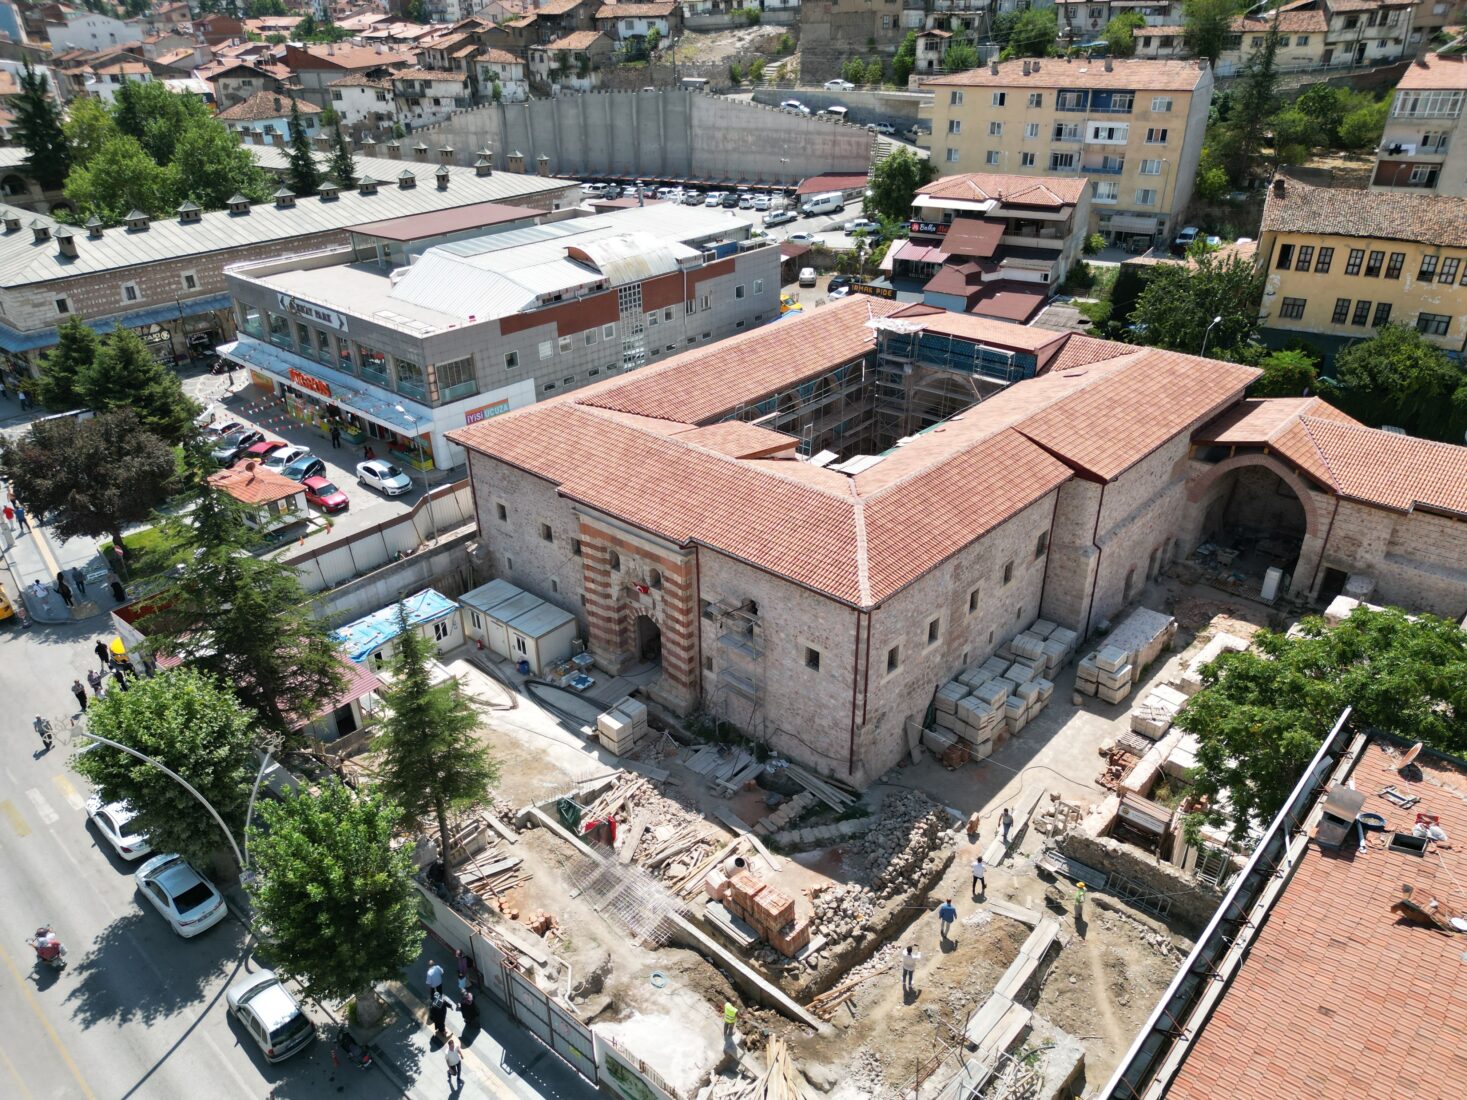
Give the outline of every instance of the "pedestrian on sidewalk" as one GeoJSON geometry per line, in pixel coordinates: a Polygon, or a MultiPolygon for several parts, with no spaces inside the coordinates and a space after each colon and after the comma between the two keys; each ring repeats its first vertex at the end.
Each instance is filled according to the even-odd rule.
{"type": "Polygon", "coordinates": [[[454,952],[458,979],[458,988],[461,994],[467,989],[469,960],[460,949],[455,948],[454,952]]]}
{"type": "Polygon", "coordinates": [[[426,973],[426,985],[430,996],[435,993],[441,992],[443,982],[444,972],[436,960],[431,960],[426,973]]]}
{"type": "Polygon", "coordinates": [[[23,507],[17,502],[14,506],[14,514],[18,531],[26,531],[30,530],[30,525],[28,521],[23,507]]]}
{"type": "Polygon", "coordinates": [[[333,422],[330,431],[330,439],[333,449],[340,449],[341,441],[341,431],[339,425],[333,422]]]}
{"type": "Polygon", "coordinates": [[[956,920],[958,914],[952,899],[948,899],[938,910],[938,914],[940,922],[940,934],[943,939],[947,939],[952,925],[956,920]]]}
{"type": "Polygon", "coordinates": [[[107,582],[110,587],[114,600],[121,603],[126,601],[126,593],[115,570],[109,569],[107,575],[107,582]]]}
{"type": "Polygon", "coordinates": [[[61,596],[62,600],[66,607],[70,608],[74,606],[74,600],[72,590],[66,582],[63,574],[58,572],[55,585],[55,591],[61,596]]]}
{"type": "Polygon", "coordinates": [[[921,959],[921,955],[915,951],[912,946],[907,946],[905,955],[901,957],[900,963],[902,974],[902,987],[904,992],[914,991],[914,982],[917,965],[921,959]]]}
{"type": "Polygon", "coordinates": [[[450,1037],[445,1047],[444,1055],[447,1066],[448,1082],[451,1088],[462,1088],[462,1066],[463,1058],[456,1039],[450,1037]]]}
{"type": "Polygon", "coordinates": [[[99,639],[94,646],[94,652],[98,658],[100,666],[103,670],[107,669],[110,663],[110,657],[108,648],[103,640],[99,639]]]}
{"type": "Polygon", "coordinates": [[[87,708],[87,695],[86,690],[80,679],[74,679],[71,689],[73,694],[77,699],[80,710],[85,712],[87,708]]]}
{"type": "Polygon", "coordinates": [[[1006,848],[1008,846],[1010,833],[1013,823],[1013,816],[1009,808],[1005,808],[1002,812],[1000,823],[1003,843],[1006,848]]]}
{"type": "Polygon", "coordinates": [[[429,1009],[429,1017],[434,1029],[435,1037],[442,1039],[447,1036],[446,1023],[449,1002],[439,990],[433,993],[429,1009]]]}
{"type": "Polygon", "coordinates": [[[128,690],[127,684],[123,668],[119,665],[113,669],[112,675],[118,686],[124,692],[128,690]]]}
{"type": "Polygon", "coordinates": [[[27,393],[23,390],[18,390],[17,393],[19,403],[22,411],[28,410],[30,406],[30,399],[27,393]]]}
{"type": "Polygon", "coordinates": [[[51,591],[39,578],[32,582],[31,588],[32,594],[45,610],[49,611],[49,598],[51,591]]]}
{"type": "Polygon", "coordinates": [[[971,869],[973,882],[972,889],[973,894],[978,895],[981,889],[982,894],[986,895],[986,867],[981,853],[972,860],[971,869]]]}
{"type": "Polygon", "coordinates": [[[15,513],[14,509],[8,501],[3,508],[3,513],[7,526],[14,520],[15,513]]]}
{"type": "Polygon", "coordinates": [[[477,1030],[480,1026],[480,1020],[479,1011],[472,992],[466,989],[462,994],[458,1007],[464,1022],[464,1029],[466,1036],[470,1031],[477,1030]]]}
{"type": "Polygon", "coordinates": [[[100,698],[102,694],[103,677],[97,669],[91,669],[87,674],[87,682],[91,687],[95,697],[100,698]]]}
{"type": "Polygon", "coordinates": [[[75,586],[78,593],[85,598],[86,595],[86,578],[84,572],[78,567],[73,567],[70,572],[72,581],[75,586]]]}

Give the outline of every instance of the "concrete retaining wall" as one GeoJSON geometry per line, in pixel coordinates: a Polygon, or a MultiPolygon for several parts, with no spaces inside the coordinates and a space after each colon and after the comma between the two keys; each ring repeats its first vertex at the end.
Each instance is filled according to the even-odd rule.
{"type": "Polygon", "coordinates": [[[918,122],[920,105],[932,103],[932,95],[892,90],[876,90],[828,91],[817,86],[813,87],[758,89],[753,92],[754,102],[775,107],[784,100],[794,98],[815,112],[830,106],[843,106],[849,109],[849,120],[860,127],[870,123],[888,123],[903,131],[918,122]]]}
{"type": "Polygon", "coordinates": [[[385,566],[321,594],[315,609],[316,615],[329,629],[333,629],[430,587],[452,598],[472,589],[477,582],[467,547],[476,539],[477,533],[473,527],[466,527],[441,540],[437,545],[385,566]]]}
{"type": "Polygon", "coordinates": [[[1222,901],[1222,895],[1171,864],[1157,862],[1155,858],[1142,850],[1106,837],[1094,838],[1073,831],[1059,842],[1058,847],[1065,854],[1089,866],[1109,874],[1119,874],[1137,883],[1148,892],[1168,898],[1171,904],[1170,918],[1179,923],[1197,928],[1205,926],[1222,901]]]}
{"type": "MultiPolygon", "coordinates": [[[[702,15],[684,15],[683,23],[686,30],[703,32],[730,29],[741,29],[751,25],[742,16],[734,16],[731,12],[702,15]]],[[[800,22],[800,8],[793,8],[766,10],[762,11],[758,26],[790,26],[800,22]]]]}

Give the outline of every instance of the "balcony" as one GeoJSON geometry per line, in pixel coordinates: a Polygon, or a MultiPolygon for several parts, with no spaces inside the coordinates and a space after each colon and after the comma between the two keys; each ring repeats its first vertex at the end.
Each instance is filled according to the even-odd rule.
{"type": "Polygon", "coordinates": [[[1078,131],[1071,133],[1055,133],[1052,138],[1053,143],[1060,143],[1081,144],[1083,141],[1083,135],[1078,131]]]}
{"type": "Polygon", "coordinates": [[[426,401],[426,388],[421,381],[412,381],[405,379],[399,379],[396,388],[397,392],[403,395],[419,401],[426,401]]]}
{"type": "Polygon", "coordinates": [[[365,380],[384,387],[389,386],[389,376],[385,365],[378,366],[365,359],[361,367],[360,376],[365,380]]]}
{"type": "Polygon", "coordinates": [[[1124,164],[1111,167],[1104,166],[1082,165],[1079,170],[1083,174],[1092,175],[1096,174],[1103,175],[1113,175],[1120,176],[1124,171],[1124,164]]]}
{"type": "Polygon", "coordinates": [[[477,380],[471,379],[467,381],[440,389],[440,400],[446,403],[475,394],[478,390],[477,380]]]}

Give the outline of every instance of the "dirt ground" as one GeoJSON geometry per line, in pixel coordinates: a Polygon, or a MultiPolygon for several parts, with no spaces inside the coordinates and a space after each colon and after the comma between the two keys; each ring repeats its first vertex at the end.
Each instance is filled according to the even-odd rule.
{"type": "Polygon", "coordinates": [[[752,53],[760,53],[774,61],[791,62],[791,56],[775,58],[777,43],[786,32],[798,39],[798,27],[785,27],[756,25],[751,27],[705,32],[684,30],[676,50],[679,63],[703,62],[712,63],[727,61],[752,53]]]}
{"type": "Polygon", "coordinates": [[[1334,151],[1320,153],[1308,160],[1304,166],[1309,169],[1323,169],[1333,173],[1331,186],[1338,188],[1368,189],[1374,166],[1374,159],[1371,155],[1334,151]]]}

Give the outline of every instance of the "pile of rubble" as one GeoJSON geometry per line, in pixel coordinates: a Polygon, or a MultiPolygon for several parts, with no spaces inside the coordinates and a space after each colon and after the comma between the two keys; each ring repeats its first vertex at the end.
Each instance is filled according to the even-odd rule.
{"type": "Polygon", "coordinates": [[[858,930],[875,912],[875,899],[871,891],[857,884],[830,885],[812,894],[814,908],[813,929],[831,942],[843,942],[857,934],[858,930]]]}

